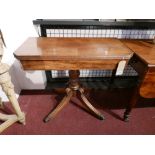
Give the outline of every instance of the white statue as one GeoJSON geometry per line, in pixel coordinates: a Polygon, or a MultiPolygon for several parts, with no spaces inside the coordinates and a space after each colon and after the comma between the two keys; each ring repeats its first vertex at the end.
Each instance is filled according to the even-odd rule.
{"type": "MultiPolygon", "coordinates": [[[[0,134],[3,131],[8,127],[14,123],[18,121],[21,123],[25,124],[25,116],[23,112],[21,110],[18,102],[14,91],[14,87],[11,81],[11,78],[8,72],[9,70],[9,66],[6,64],[1,62],[3,54],[3,45],[5,45],[2,33],[1,34],[1,30],[0,33],[0,84],[2,88],[2,89],[5,93],[13,107],[16,114],[12,115],[8,115],[0,113],[0,120],[1,120],[5,122],[0,125],[0,134]]],[[[2,108],[5,106],[3,106],[1,98],[0,99],[0,107],[2,108]]]]}

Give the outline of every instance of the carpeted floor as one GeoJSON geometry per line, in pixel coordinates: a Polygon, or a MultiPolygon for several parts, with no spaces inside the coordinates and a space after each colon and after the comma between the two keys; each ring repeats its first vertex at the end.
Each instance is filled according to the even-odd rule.
{"type": "MultiPolygon", "coordinates": [[[[96,91],[92,91],[86,94],[89,99],[94,106],[103,113],[106,119],[103,121],[99,120],[81,108],[79,100],[73,98],[71,102],[58,114],[56,118],[47,123],[43,122],[44,117],[56,106],[63,96],[63,94],[60,94],[54,91],[45,91],[41,90],[29,91],[22,91],[19,100],[22,109],[26,114],[26,125],[24,126],[18,123],[16,123],[3,132],[2,134],[7,135],[49,135],[47,134],[56,135],[80,135],[97,135],[101,134],[108,135],[117,135],[124,134],[122,135],[140,134],[145,135],[155,134],[155,100],[150,100],[140,99],[135,109],[133,109],[131,118],[130,122],[126,122],[122,121],[122,117],[124,112],[125,105],[129,102],[132,90],[128,89],[114,89],[116,90],[106,91],[100,90],[96,91]]],[[[5,104],[6,110],[10,114],[10,106],[7,104],[5,104]]]]}

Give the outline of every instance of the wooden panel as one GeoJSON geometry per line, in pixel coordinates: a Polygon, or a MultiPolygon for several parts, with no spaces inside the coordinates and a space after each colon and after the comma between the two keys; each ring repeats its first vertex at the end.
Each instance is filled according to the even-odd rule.
{"type": "Polygon", "coordinates": [[[140,90],[140,95],[145,98],[155,98],[155,70],[151,68],[150,68],[145,76],[144,81],[142,83],[140,90]]]}
{"type": "Polygon", "coordinates": [[[139,93],[142,97],[147,98],[155,98],[155,69],[154,67],[150,68],[148,68],[148,65],[144,62],[135,54],[131,60],[130,60],[129,64],[138,72],[139,76],[139,93]]]}
{"type": "Polygon", "coordinates": [[[144,80],[143,79],[148,69],[148,65],[143,61],[142,61],[140,57],[139,59],[139,55],[138,57],[135,53],[131,59],[130,59],[129,63],[134,69],[134,70],[138,73],[140,80],[144,80]]]}
{"type": "Polygon", "coordinates": [[[136,58],[136,62],[133,58],[134,63],[131,63],[132,67],[137,71],[138,71],[140,77],[140,81],[143,82],[140,84],[140,88],[139,92],[142,97],[147,98],[155,98],[155,45],[152,40],[121,40],[122,42],[134,52],[136,56],[133,56],[136,58]]]}
{"type": "Polygon", "coordinates": [[[60,61],[54,60],[56,61],[42,60],[43,61],[37,60],[22,60],[21,62],[23,66],[24,70],[71,70],[88,69],[114,69],[119,61],[119,60],[104,60],[92,61],[94,60],[86,61],[60,61]]]}
{"type": "Polygon", "coordinates": [[[120,40],[135,53],[145,62],[148,64],[148,67],[152,67],[154,66],[155,68],[155,45],[152,40],[120,40]]]}
{"type": "Polygon", "coordinates": [[[17,59],[22,60],[94,60],[113,59],[128,59],[132,56],[133,52],[129,49],[122,43],[117,39],[103,38],[54,38],[41,37],[37,38],[29,38],[16,50],[14,54],[17,59]]]}

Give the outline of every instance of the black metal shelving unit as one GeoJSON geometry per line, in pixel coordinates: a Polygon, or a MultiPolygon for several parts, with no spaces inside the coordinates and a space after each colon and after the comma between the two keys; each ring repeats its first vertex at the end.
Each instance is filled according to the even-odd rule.
{"type": "MultiPolygon", "coordinates": [[[[66,19],[67,20],[61,19],[57,20],[45,19],[36,19],[38,20],[33,20],[33,24],[38,26],[40,27],[41,37],[47,37],[47,34],[46,30],[49,29],[122,29],[126,30],[131,29],[144,30],[151,29],[155,29],[155,20],[151,19],[147,20],[146,19],[136,20],[116,21],[118,20],[108,21],[101,21],[97,19],[71,19],[70,20],[66,19]]],[[[92,84],[92,81],[102,88],[106,85],[108,86],[107,82],[109,81],[109,78],[91,77],[82,77],[81,80],[86,85],[92,87],[92,88],[95,87],[95,84],[92,84]],[[104,86],[102,87],[102,83],[104,86]]],[[[52,78],[52,76],[51,71],[45,71],[47,79],[47,88],[51,88],[51,86],[56,87],[64,87],[65,83],[67,82],[68,78],[52,78]]],[[[114,85],[114,87],[119,84],[120,84],[120,87],[133,86],[137,83],[137,76],[135,77],[116,77],[115,81],[116,85],[114,85]],[[123,84],[123,86],[121,86],[121,85],[121,80],[123,84]],[[129,84],[130,82],[130,86],[129,84]]]]}

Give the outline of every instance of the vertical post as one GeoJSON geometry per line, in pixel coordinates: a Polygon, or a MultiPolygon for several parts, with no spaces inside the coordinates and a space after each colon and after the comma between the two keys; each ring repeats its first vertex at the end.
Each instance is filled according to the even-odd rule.
{"type": "Polygon", "coordinates": [[[79,70],[69,70],[69,88],[70,88],[74,90],[78,90],[80,86],[79,82],[79,78],[80,72],[79,70]]]}
{"type": "Polygon", "coordinates": [[[124,121],[127,122],[129,121],[130,114],[133,107],[135,107],[136,104],[138,100],[139,96],[139,87],[136,87],[134,90],[133,94],[129,103],[126,108],[125,112],[124,113],[124,121]]]}

